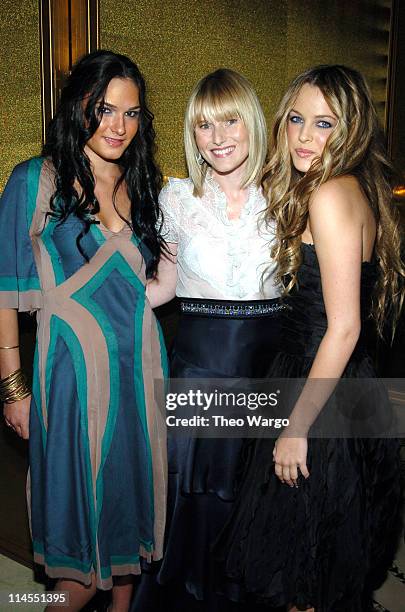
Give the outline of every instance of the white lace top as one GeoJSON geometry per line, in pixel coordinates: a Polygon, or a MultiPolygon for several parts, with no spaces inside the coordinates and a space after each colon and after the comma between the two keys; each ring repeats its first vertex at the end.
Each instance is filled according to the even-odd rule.
{"type": "Polygon", "coordinates": [[[191,180],[171,178],[162,190],[159,199],[164,218],[162,235],[167,242],[178,243],[177,260],[178,277],[176,291],[176,295],[180,297],[232,300],[250,300],[279,297],[279,290],[274,285],[273,278],[275,266],[270,259],[270,244],[274,236],[272,227],[266,227],[262,213],[266,204],[260,189],[253,185],[249,187],[248,199],[241,212],[240,219],[230,221],[227,216],[225,195],[215,180],[208,174],[203,198],[193,197],[193,186],[191,180]]]}

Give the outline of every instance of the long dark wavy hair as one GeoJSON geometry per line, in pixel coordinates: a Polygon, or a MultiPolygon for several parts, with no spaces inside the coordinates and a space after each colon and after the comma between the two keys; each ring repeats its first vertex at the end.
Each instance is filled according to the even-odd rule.
{"type": "Polygon", "coordinates": [[[356,177],[376,218],[377,232],[374,251],[378,266],[378,280],[375,292],[372,313],[381,336],[386,322],[390,321],[393,330],[401,312],[405,294],[405,268],[401,256],[401,235],[398,211],[393,204],[392,182],[395,175],[386,155],[383,136],[367,83],[361,74],[350,68],[339,65],[319,65],[297,76],[292,82],[282,100],[275,117],[270,160],[264,169],[263,185],[268,201],[267,218],[276,221],[276,239],[272,254],[277,263],[277,279],[288,293],[297,282],[297,273],[301,260],[300,247],[302,234],[307,226],[310,197],[320,186],[331,178],[349,174],[356,177]],[[338,121],[324,148],[322,155],[314,160],[309,170],[304,175],[293,168],[288,147],[287,132],[288,118],[301,89],[306,84],[318,87],[338,121]]]}
{"type": "Polygon", "coordinates": [[[92,217],[101,210],[94,192],[95,180],[91,170],[90,162],[84,150],[86,144],[98,128],[102,117],[96,110],[103,102],[108,85],[113,78],[130,79],[138,87],[140,104],[139,128],[134,138],[118,161],[122,173],[114,189],[113,204],[119,214],[115,204],[116,193],[121,184],[125,183],[131,206],[131,220],[123,219],[151,253],[146,262],[146,273],[148,277],[155,277],[163,243],[157,224],[159,218],[158,197],[162,182],[162,175],[154,160],[155,146],[155,133],[153,127],[153,115],[147,108],[146,100],[145,81],[136,65],[127,57],[103,49],[84,56],[75,64],[63,90],[57,111],[50,125],[47,139],[42,154],[51,158],[56,172],[55,181],[56,188],[50,201],[51,216],[62,224],[72,213],[84,222],[84,228],[77,238],[78,250],[86,257],[79,243],[95,221],[92,217]]]}

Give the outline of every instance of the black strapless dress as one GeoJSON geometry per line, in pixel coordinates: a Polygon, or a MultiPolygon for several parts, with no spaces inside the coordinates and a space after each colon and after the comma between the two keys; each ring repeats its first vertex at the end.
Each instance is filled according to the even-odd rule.
{"type": "MultiPolygon", "coordinates": [[[[244,450],[245,464],[238,495],[225,527],[217,541],[214,552],[219,564],[218,575],[222,576],[220,591],[232,598],[235,591],[248,600],[265,602],[270,606],[283,606],[291,602],[304,610],[314,605],[316,612],[363,612],[371,610],[372,591],[379,587],[394,556],[401,521],[399,475],[399,443],[392,439],[337,439],[309,439],[307,460],[310,476],[307,480],[300,476],[298,488],[290,488],[275,476],[272,455],[275,440],[261,439],[246,441],[244,450]]],[[[308,374],[318,347],[326,329],[326,315],[323,301],[319,266],[314,246],[302,244],[302,261],[298,276],[298,288],[287,300],[291,308],[282,312],[283,348],[271,365],[270,377],[304,377],[308,374]]],[[[345,377],[373,378],[375,374],[363,332],[344,373],[345,377]]],[[[376,277],[376,265],[364,263],[362,267],[361,296],[363,328],[370,309],[370,298],[376,277]]]]}

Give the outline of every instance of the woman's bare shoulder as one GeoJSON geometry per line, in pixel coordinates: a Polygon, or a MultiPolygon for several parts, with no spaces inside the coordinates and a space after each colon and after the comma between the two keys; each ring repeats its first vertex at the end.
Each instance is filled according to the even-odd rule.
{"type": "Polygon", "coordinates": [[[334,177],[328,180],[316,189],[311,200],[315,201],[319,199],[329,198],[336,199],[345,198],[350,198],[352,197],[366,199],[359,182],[355,176],[351,175],[341,175],[343,176],[334,177]]]}
{"type": "Polygon", "coordinates": [[[369,203],[363,191],[357,178],[351,175],[343,175],[345,176],[335,177],[330,179],[321,185],[313,194],[310,201],[310,215],[321,213],[334,214],[357,215],[361,216],[369,211],[369,203]]]}

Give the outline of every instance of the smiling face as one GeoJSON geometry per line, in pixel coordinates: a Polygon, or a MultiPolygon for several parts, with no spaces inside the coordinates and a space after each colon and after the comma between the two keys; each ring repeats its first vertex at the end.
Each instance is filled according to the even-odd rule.
{"type": "Polygon", "coordinates": [[[97,111],[101,119],[100,123],[96,131],[85,145],[85,151],[92,163],[97,165],[101,160],[114,163],[119,160],[135,136],[138,130],[140,109],[139,96],[139,89],[131,79],[112,78],[107,88],[104,99],[97,107],[97,111]]]}
{"type": "Polygon", "coordinates": [[[196,144],[201,155],[213,170],[214,174],[228,175],[236,171],[243,172],[246,163],[249,155],[249,134],[242,120],[236,116],[236,117],[220,121],[214,120],[202,120],[197,123],[194,131],[196,144]]]}
{"type": "Polygon", "coordinates": [[[306,83],[301,88],[287,119],[287,137],[289,150],[294,167],[301,172],[306,173],[315,159],[321,156],[330,135],[337,124],[337,118],[332,111],[319,88],[306,83]]]}

